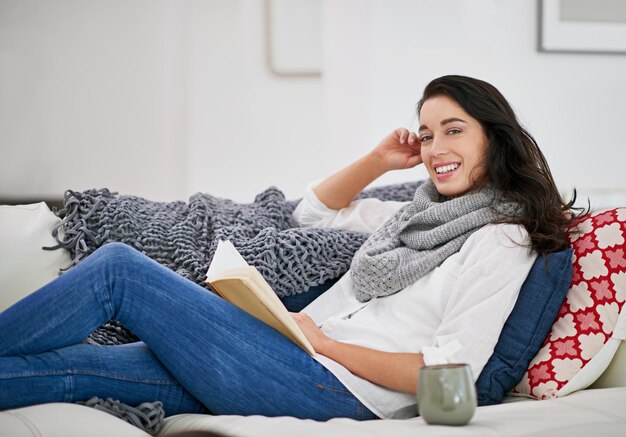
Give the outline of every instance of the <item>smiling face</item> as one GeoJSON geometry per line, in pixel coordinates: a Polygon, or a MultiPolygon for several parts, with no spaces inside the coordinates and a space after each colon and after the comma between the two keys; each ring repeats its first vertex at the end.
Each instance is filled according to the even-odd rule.
{"type": "Polygon", "coordinates": [[[421,107],[419,135],[421,143],[421,156],[424,164],[439,193],[449,197],[458,197],[473,189],[481,179],[484,174],[484,162],[488,145],[488,141],[482,127],[478,121],[467,113],[463,108],[452,99],[446,96],[436,96],[425,101],[421,107]]]}

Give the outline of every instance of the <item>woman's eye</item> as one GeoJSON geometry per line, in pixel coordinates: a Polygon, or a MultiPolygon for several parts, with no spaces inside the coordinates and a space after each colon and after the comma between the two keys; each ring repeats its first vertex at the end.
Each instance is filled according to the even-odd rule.
{"type": "Polygon", "coordinates": [[[432,138],[432,136],[428,135],[424,135],[420,136],[420,142],[423,143],[431,140],[432,138]]]}
{"type": "Polygon", "coordinates": [[[452,135],[456,135],[461,133],[462,131],[459,129],[449,129],[447,133],[452,135]]]}

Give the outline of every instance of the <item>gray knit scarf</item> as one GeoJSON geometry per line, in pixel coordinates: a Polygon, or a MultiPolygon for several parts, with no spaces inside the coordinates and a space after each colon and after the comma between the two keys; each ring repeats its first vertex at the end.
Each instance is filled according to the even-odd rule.
{"type": "Polygon", "coordinates": [[[439,194],[433,182],[429,180],[417,188],[413,201],[400,210],[371,235],[355,255],[351,264],[351,274],[357,299],[363,303],[374,297],[391,295],[410,285],[439,265],[451,255],[459,251],[461,247],[471,234],[485,225],[493,222],[501,215],[511,216],[518,210],[517,204],[500,202],[496,190],[488,186],[457,198],[449,199],[439,194]]]}

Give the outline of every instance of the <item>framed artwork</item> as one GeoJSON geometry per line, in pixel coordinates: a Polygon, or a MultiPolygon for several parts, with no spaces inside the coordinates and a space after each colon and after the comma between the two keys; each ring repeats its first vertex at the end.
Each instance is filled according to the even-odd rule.
{"type": "Polygon", "coordinates": [[[322,0],[266,0],[264,5],[265,11],[266,45],[267,63],[270,70],[274,75],[286,77],[317,77],[321,76],[322,50],[321,20],[322,14],[322,0]]]}
{"type": "Polygon", "coordinates": [[[614,53],[626,53],[626,1],[620,0],[539,0],[539,51],[552,52],[597,53],[609,54],[614,53]]]}

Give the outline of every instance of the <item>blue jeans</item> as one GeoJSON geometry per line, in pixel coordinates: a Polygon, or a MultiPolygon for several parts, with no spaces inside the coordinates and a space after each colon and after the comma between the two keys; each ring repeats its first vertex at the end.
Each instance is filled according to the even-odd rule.
{"type": "Polygon", "coordinates": [[[164,267],[126,245],[112,242],[102,247],[78,265],[0,314],[0,410],[47,402],[76,402],[95,396],[112,398],[131,405],[154,400],[162,401],[167,415],[209,411],[215,414],[288,416],[325,420],[335,417],[370,419],[377,417],[364,406],[327,370],[304,351],[278,332],[210,292],[164,267]],[[110,319],[118,320],[140,338],[143,342],[116,346],[99,346],[79,343],[95,329],[110,319]]]}

